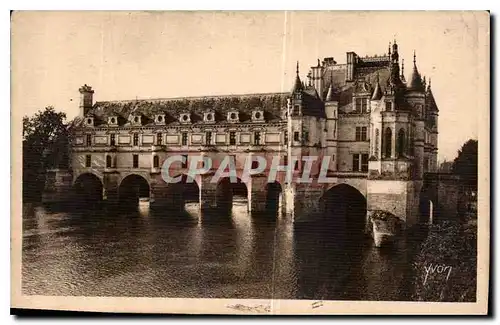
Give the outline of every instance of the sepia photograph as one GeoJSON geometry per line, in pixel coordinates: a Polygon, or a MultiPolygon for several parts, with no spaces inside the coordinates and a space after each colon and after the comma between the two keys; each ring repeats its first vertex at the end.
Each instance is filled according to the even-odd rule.
{"type": "Polygon", "coordinates": [[[488,310],[490,215],[490,17],[488,11],[384,11],[15,11],[11,13],[11,80],[12,170],[11,261],[12,308],[116,312],[206,314],[486,314],[488,310]]]}

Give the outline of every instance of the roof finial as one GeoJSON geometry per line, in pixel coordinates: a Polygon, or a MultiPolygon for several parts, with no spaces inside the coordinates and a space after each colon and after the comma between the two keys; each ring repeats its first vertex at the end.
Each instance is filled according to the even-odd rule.
{"type": "Polygon", "coordinates": [[[296,74],[298,77],[299,73],[299,61],[297,61],[296,70],[296,74]]]}
{"type": "Polygon", "coordinates": [[[318,57],[317,62],[317,66],[320,67],[321,65],[320,64],[320,60],[318,57]]]}
{"type": "Polygon", "coordinates": [[[391,42],[389,42],[388,53],[390,57],[391,55],[391,42]]]}
{"type": "Polygon", "coordinates": [[[413,58],[413,62],[416,67],[416,51],[414,50],[413,58]]]}

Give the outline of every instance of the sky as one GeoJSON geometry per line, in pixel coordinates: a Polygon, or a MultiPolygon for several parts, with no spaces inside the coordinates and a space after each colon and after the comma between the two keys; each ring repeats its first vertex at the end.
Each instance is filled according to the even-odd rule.
{"type": "Polygon", "coordinates": [[[482,37],[485,13],[445,12],[293,12],[276,11],[272,12],[14,12],[12,17],[11,42],[12,109],[25,115],[31,115],[49,105],[66,113],[69,120],[78,115],[79,87],[86,83],[95,89],[94,100],[138,99],[290,91],[294,80],[296,61],[300,61],[301,75],[304,80],[310,66],[316,65],[317,58],[332,57],[339,63],[346,63],[346,52],[353,51],[361,56],[387,53],[389,43],[396,39],[399,46],[400,60],[405,59],[405,78],[409,80],[413,65],[413,51],[416,51],[417,65],[421,74],[432,79],[432,89],[440,111],[439,121],[438,160],[452,160],[463,143],[470,138],[478,139],[478,111],[489,91],[483,87],[485,60],[482,37]]]}

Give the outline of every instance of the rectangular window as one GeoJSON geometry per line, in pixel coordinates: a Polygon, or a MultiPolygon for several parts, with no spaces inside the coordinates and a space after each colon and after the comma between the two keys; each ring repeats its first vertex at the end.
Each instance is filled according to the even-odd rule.
{"type": "Polygon", "coordinates": [[[188,144],[188,134],[185,132],[183,132],[181,136],[181,143],[184,147],[185,146],[188,144]]]}
{"type": "Polygon", "coordinates": [[[256,145],[260,145],[261,136],[260,131],[259,133],[258,131],[254,133],[254,144],[256,145]]]}
{"type": "Polygon", "coordinates": [[[283,165],[286,166],[288,165],[288,156],[285,155],[283,158],[284,158],[283,161],[283,165]]]}
{"type": "Polygon", "coordinates": [[[232,131],[230,133],[229,131],[230,142],[229,140],[230,144],[231,145],[236,145],[236,132],[232,131]]]}
{"type": "Polygon", "coordinates": [[[153,166],[154,168],[158,168],[159,166],[159,158],[156,154],[154,157],[153,155],[153,166]]]}
{"type": "Polygon", "coordinates": [[[133,168],[138,168],[139,166],[139,156],[136,154],[134,154],[133,157],[133,168]]]}
{"type": "Polygon", "coordinates": [[[358,141],[367,141],[367,127],[365,126],[361,127],[356,127],[355,140],[358,141]]]}
{"type": "Polygon", "coordinates": [[[112,157],[108,155],[106,157],[106,168],[111,168],[112,166],[112,157]]]}
{"type": "Polygon", "coordinates": [[[92,144],[92,136],[91,134],[87,134],[86,137],[86,144],[87,146],[91,146],[92,144]]]}
{"type": "Polygon", "coordinates": [[[188,166],[188,155],[183,155],[183,159],[182,163],[181,168],[187,168],[188,166]]]}
{"type": "Polygon", "coordinates": [[[115,145],[116,141],[116,136],[115,134],[111,134],[110,137],[110,145],[113,146],[115,145]]]}
{"type": "Polygon", "coordinates": [[[284,141],[286,145],[288,142],[288,133],[286,130],[284,133],[284,141]]]}
{"type": "Polygon", "coordinates": [[[91,155],[86,155],[85,160],[85,167],[91,167],[91,155]]]}
{"type": "Polygon", "coordinates": [[[295,131],[294,134],[294,141],[300,141],[300,135],[298,131],[295,131]]]}
{"type": "Polygon", "coordinates": [[[362,99],[360,98],[356,98],[355,101],[355,111],[357,112],[361,112],[361,111],[362,103],[361,105],[362,99]]]}
{"type": "Polygon", "coordinates": [[[361,171],[363,172],[367,172],[368,170],[368,154],[361,154],[361,171]]]}
{"type": "Polygon", "coordinates": [[[385,102],[386,110],[387,111],[392,111],[392,102],[388,101],[385,102]]]}
{"type": "Polygon", "coordinates": [[[294,110],[293,114],[298,114],[300,111],[300,105],[294,105],[294,110]]]}
{"type": "Polygon", "coordinates": [[[363,98],[361,102],[361,113],[366,113],[367,111],[367,99],[365,98],[363,98]]]}
{"type": "Polygon", "coordinates": [[[138,146],[139,144],[139,135],[138,133],[134,133],[133,138],[133,144],[134,146],[138,146]]]}
{"type": "Polygon", "coordinates": [[[355,171],[360,171],[360,155],[358,154],[353,154],[352,170],[355,171]]]}
{"type": "Polygon", "coordinates": [[[162,133],[157,133],[157,145],[162,145],[162,141],[163,137],[162,133]]]}
{"type": "Polygon", "coordinates": [[[212,143],[212,132],[206,132],[206,138],[205,136],[206,145],[211,145],[212,143]]]}

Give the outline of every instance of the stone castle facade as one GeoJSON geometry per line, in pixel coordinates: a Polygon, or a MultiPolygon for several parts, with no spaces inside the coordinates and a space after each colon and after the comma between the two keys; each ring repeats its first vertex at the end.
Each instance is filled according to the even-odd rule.
{"type": "MultiPolygon", "coordinates": [[[[285,211],[297,221],[313,219],[321,210],[321,196],[339,184],[347,185],[358,191],[365,199],[368,212],[375,210],[390,211],[411,225],[418,222],[418,203],[425,173],[437,171],[438,109],[432,92],[430,80],[426,82],[418,70],[415,55],[410,78],[407,82],[404,73],[404,62],[399,59],[398,46],[395,41],[389,48],[388,54],[372,57],[362,57],[353,52],[346,52],[346,63],[339,64],[332,58],[326,58],[311,67],[306,80],[299,78],[299,63],[291,92],[226,96],[94,102],[92,87],[85,85],[79,89],[81,96],[79,117],[74,123],[74,136],[72,147],[71,179],[68,189],[84,175],[94,175],[102,184],[102,197],[108,201],[119,200],[121,183],[131,175],[140,176],[148,183],[150,200],[155,204],[176,205],[176,194],[180,187],[165,183],[161,176],[161,167],[166,158],[173,155],[203,155],[213,157],[213,170],[225,155],[234,155],[239,178],[247,155],[261,155],[270,160],[277,155],[284,165],[289,163],[288,157],[319,156],[320,160],[312,164],[311,177],[319,175],[321,158],[326,156],[330,158],[327,174],[333,183],[325,184],[285,183],[284,172],[279,172],[276,184],[267,183],[268,170],[253,176],[245,184],[248,191],[249,211],[265,210],[271,187],[278,190],[281,203],[285,211]]],[[[217,207],[218,185],[209,183],[210,173],[196,176],[195,182],[198,188],[201,210],[217,207]]],[[[185,174],[190,161],[173,166],[172,174],[185,174]]],[[[298,175],[304,168],[304,161],[300,161],[292,168],[298,175]]]]}

